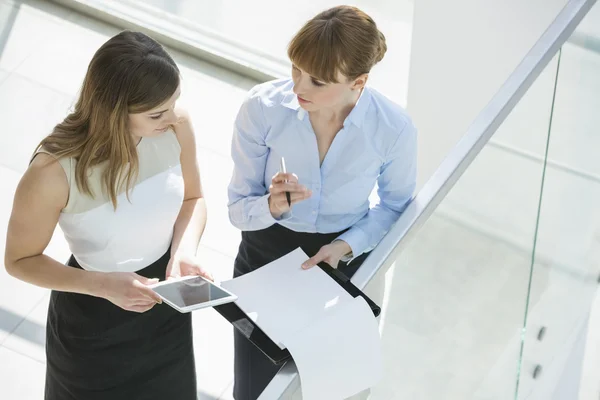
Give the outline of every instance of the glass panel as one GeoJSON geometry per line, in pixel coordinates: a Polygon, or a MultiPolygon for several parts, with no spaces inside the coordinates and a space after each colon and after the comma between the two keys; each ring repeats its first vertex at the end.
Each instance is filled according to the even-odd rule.
{"type": "MultiPolygon", "coordinates": [[[[523,361],[518,398],[562,399],[597,398],[598,394],[578,396],[587,318],[597,288],[600,250],[600,170],[598,151],[600,146],[600,5],[595,5],[562,49],[551,129],[551,134],[541,207],[530,301],[526,328],[523,361]]],[[[591,374],[597,376],[598,366],[591,374]]]]}
{"type": "Polygon", "coordinates": [[[552,99],[557,63],[556,58],[550,64],[434,213],[408,245],[386,277],[381,324],[385,358],[385,377],[382,383],[372,390],[371,399],[507,399],[515,397],[522,340],[522,334],[530,280],[533,247],[552,99]]]}

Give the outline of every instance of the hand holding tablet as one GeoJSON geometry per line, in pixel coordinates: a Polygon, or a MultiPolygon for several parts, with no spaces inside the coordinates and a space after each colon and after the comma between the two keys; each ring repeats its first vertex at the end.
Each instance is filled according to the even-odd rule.
{"type": "Polygon", "coordinates": [[[177,278],[161,282],[149,287],[160,296],[163,301],[181,313],[185,313],[199,309],[205,308],[232,302],[237,300],[237,296],[209,281],[203,277],[194,275],[177,278]]]}

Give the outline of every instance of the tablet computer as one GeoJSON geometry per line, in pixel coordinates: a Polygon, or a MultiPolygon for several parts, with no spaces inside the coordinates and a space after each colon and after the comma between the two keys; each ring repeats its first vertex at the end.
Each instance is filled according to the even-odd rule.
{"type": "Polygon", "coordinates": [[[237,300],[237,296],[208,280],[200,276],[188,276],[160,282],[154,285],[150,286],[162,299],[166,303],[181,313],[185,313],[203,308],[216,306],[232,302],[237,300]]]}

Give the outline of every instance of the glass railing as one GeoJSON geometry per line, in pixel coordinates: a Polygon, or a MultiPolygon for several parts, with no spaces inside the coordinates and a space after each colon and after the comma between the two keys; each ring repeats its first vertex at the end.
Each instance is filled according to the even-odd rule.
{"type": "MultiPolygon", "coordinates": [[[[540,207],[531,281],[517,399],[589,399],[598,397],[598,383],[594,383],[592,389],[583,379],[582,372],[588,315],[597,289],[600,272],[600,162],[597,151],[600,146],[600,36],[600,5],[596,4],[561,48],[547,154],[540,157],[546,163],[540,207]]],[[[598,366],[591,365],[593,371],[598,372],[598,366]]]]}
{"type": "MultiPolygon", "coordinates": [[[[583,20],[595,1],[575,0],[569,2],[469,129],[352,280],[383,305],[380,327],[385,355],[384,379],[371,390],[370,399],[578,399],[581,376],[576,367],[581,365],[582,333],[597,282],[599,269],[600,221],[596,216],[600,197],[600,164],[596,153],[600,139],[600,54],[592,48],[593,39],[581,39],[583,27],[600,27],[599,5],[583,20]]],[[[292,361],[284,366],[261,396],[262,400],[301,399],[300,382],[292,361]]]]}
{"type": "Polygon", "coordinates": [[[396,259],[393,270],[389,272],[381,328],[385,358],[384,381],[372,390],[372,399],[481,399],[486,398],[509,399],[514,396],[521,348],[521,335],[528,297],[532,254],[534,247],[544,163],[524,157],[495,144],[501,143],[520,148],[526,147],[532,153],[544,156],[549,137],[548,123],[551,113],[552,98],[557,61],[556,57],[550,63],[417,233],[396,259]]]}

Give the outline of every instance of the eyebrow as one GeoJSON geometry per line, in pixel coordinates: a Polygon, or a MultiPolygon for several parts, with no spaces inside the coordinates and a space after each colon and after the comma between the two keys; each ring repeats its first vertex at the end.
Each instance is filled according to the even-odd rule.
{"type": "MultiPolygon", "coordinates": [[[[314,80],[325,83],[326,82],[316,77],[309,74],[309,77],[314,80]]],[[[296,64],[292,64],[293,67],[303,72],[307,72],[299,68],[296,64]]]]}
{"type": "MultiPolygon", "coordinates": [[[[164,113],[168,111],[168,109],[164,109],[164,110],[159,111],[148,114],[149,115],[156,115],[164,113]]],[[[179,92],[176,99],[180,99],[179,98],[181,95],[181,91],[179,91],[179,92]]]]}

